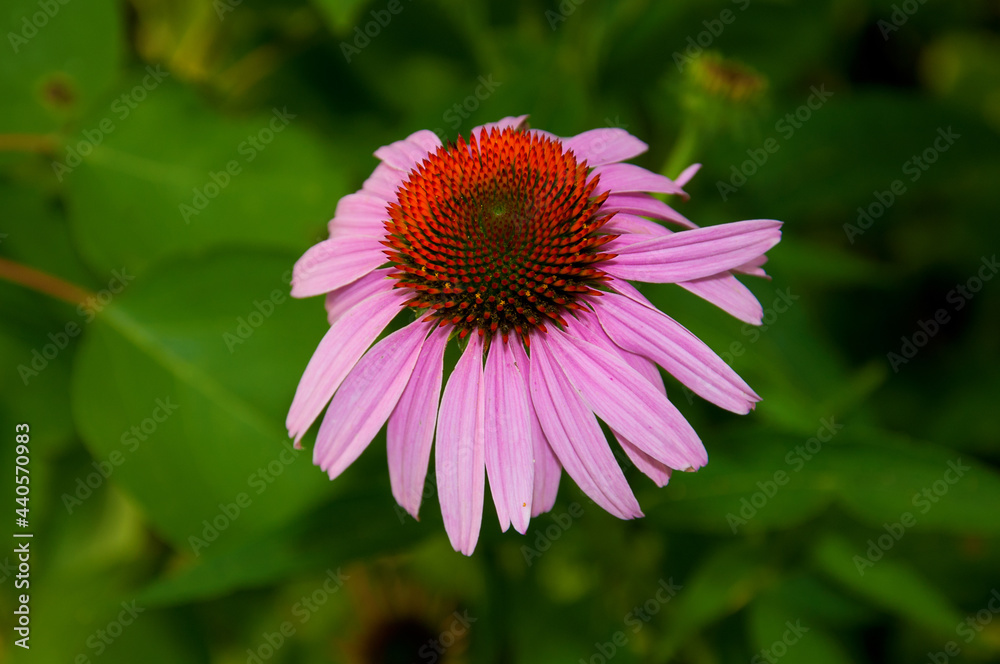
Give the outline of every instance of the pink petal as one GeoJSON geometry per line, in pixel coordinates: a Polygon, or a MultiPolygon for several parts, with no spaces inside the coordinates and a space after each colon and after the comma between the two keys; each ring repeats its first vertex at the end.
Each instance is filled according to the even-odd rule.
{"type": "Polygon", "coordinates": [[[707,454],[695,431],[674,406],[647,380],[627,364],[617,354],[553,328],[546,336],[547,344],[572,385],[599,418],[650,456],[673,468],[701,467],[707,463],[707,454]]]}
{"type": "MultiPolygon", "coordinates": [[[[627,244],[649,240],[653,237],[665,236],[671,233],[658,222],[624,212],[617,212],[601,229],[601,233],[616,234],[627,234],[633,237],[627,238],[627,244]]],[[[618,238],[613,246],[621,246],[626,243],[618,242],[623,238],[618,238]]],[[[605,250],[612,252],[616,251],[613,247],[605,250]]]]}
{"type": "Polygon", "coordinates": [[[293,437],[297,445],[303,436],[358,360],[392,319],[400,310],[403,299],[398,291],[390,288],[388,284],[386,290],[370,297],[348,311],[328,330],[308,364],[298,386],[286,420],[289,435],[293,437]]]}
{"type": "Polygon", "coordinates": [[[658,283],[673,283],[698,279],[727,271],[759,256],[779,242],[781,222],[770,220],[750,220],[679,232],[641,242],[614,248],[619,256],[601,264],[604,271],[620,279],[658,283]]]}
{"type": "Polygon", "coordinates": [[[667,396],[666,389],[661,375],[655,363],[643,356],[624,350],[613,342],[601,326],[597,316],[588,311],[579,312],[579,317],[571,319],[567,330],[570,334],[602,348],[617,355],[640,374],[664,396],[667,396]]]}
{"type": "Polygon", "coordinates": [[[371,272],[387,260],[383,251],[384,247],[373,237],[345,236],[323,241],[310,248],[296,263],[293,270],[291,295],[300,298],[326,293],[351,283],[371,272]]]}
{"type": "Polygon", "coordinates": [[[470,556],[475,549],[481,525],[485,483],[484,462],[484,397],[482,361],[483,343],[478,334],[472,334],[464,352],[447,382],[439,410],[435,463],[439,497],[445,528],[454,549],[470,556]]]}
{"type": "Polygon", "coordinates": [[[767,255],[762,255],[734,269],[734,271],[752,276],[756,276],[768,279],[771,279],[761,267],[768,261],[767,255]]]}
{"type": "Polygon", "coordinates": [[[598,166],[592,170],[592,174],[600,176],[600,181],[593,195],[598,195],[606,191],[617,192],[649,192],[684,195],[683,190],[668,178],[632,164],[615,163],[598,166]]]}
{"type": "Polygon", "coordinates": [[[427,158],[431,150],[435,150],[442,144],[437,136],[429,130],[422,130],[407,138],[379,148],[373,154],[388,165],[396,169],[405,175],[427,158]],[[418,139],[414,140],[418,133],[420,135],[418,139]],[[432,146],[429,150],[426,146],[432,146]]]}
{"type": "MultiPolygon", "coordinates": [[[[532,446],[534,470],[533,474],[532,509],[531,516],[534,517],[551,510],[556,500],[561,473],[561,467],[543,432],[533,405],[529,397],[529,411],[531,423],[532,446]]],[[[515,342],[512,347],[526,390],[530,392],[530,363],[522,345],[515,342]]]]}
{"type": "Polygon", "coordinates": [[[362,191],[343,196],[338,203],[334,217],[328,224],[331,239],[343,236],[367,236],[383,238],[385,234],[384,222],[389,218],[387,211],[388,202],[380,196],[362,191]]]}
{"type": "Polygon", "coordinates": [[[413,133],[407,139],[428,153],[434,152],[443,144],[438,135],[429,130],[423,129],[413,133]]]}
{"type": "MultiPolygon", "coordinates": [[[[655,363],[642,356],[621,349],[607,336],[596,317],[588,312],[580,315],[579,319],[572,319],[567,329],[568,332],[619,356],[662,394],[666,398],[666,391],[662,377],[655,363]]],[[[635,466],[661,487],[668,483],[671,473],[671,468],[654,459],[642,451],[617,431],[612,430],[623,450],[635,466]]]]}
{"type": "Polygon", "coordinates": [[[509,346],[520,344],[520,340],[513,336],[507,344],[496,336],[487,355],[484,376],[485,459],[487,473],[501,528],[504,532],[511,523],[518,532],[525,534],[530,518],[533,481],[533,462],[532,438],[528,395],[523,378],[515,360],[516,356],[509,346]]]}
{"type": "MultiPolygon", "coordinates": [[[[602,326],[612,340],[625,350],[645,356],[653,360],[699,396],[723,408],[739,414],[746,414],[760,398],[749,387],[727,364],[696,336],[668,316],[651,307],[624,296],[613,294],[607,294],[593,301],[593,306],[602,326]]],[[[624,284],[613,282],[615,289],[624,284]]]]}
{"type": "Polygon", "coordinates": [[[610,194],[601,208],[602,212],[624,212],[637,215],[672,221],[684,227],[693,229],[697,226],[665,203],[645,193],[636,193],[623,192],[610,194]]]}
{"type": "Polygon", "coordinates": [[[396,200],[397,196],[397,191],[406,179],[406,175],[398,170],[384,163],[379,163],[374,170],[372,174],[363,184],[362,191],[379,197],[391,202],[396,200]]]}
{"type": "MultiPolygon", "coordinates": [[[[734,277],[730,271],[702,279],[677,283],[677,285],[702,298],[737,318],[751,324],[760,325],[762,321],[763,309],[753,293],[734,277]]],[[[615,287],[621,293],[648,306],[653,307],[637,290],[626,281],[618,280],[615,287]]],[[[608,244],[608,246],[619,244],[624,239],[626,244],[634,240],[636,236],[622,237],[608,244]]]]}
{"type": "Polygon", "coordinates": [[[537,333],[532,335],[530,367],[531,398],[545,436],[563,467],[586,494],[605,510],[619,518],[628,519],[642,516],[639,506],[606,440],[594,415],[569,382],[566,376],[552,358],[552,350],[547,347],[549,333],[537,333]]]}
{"type": "Polygon", "coordinates": [[[488,123],[474,127],[470,133],[478,137],[482,129],[488,130],[495,128],[501,130],[510,127],[515,129],[519,127],[530,117],[526,114],[519,116],[508,116],[498,121],[492,123],[488,123]]]}
{"type": "Polygon", "coordinates": [[[763,309],[759,302],[752,292],[729,272],[696,280],[677,283],[681,287],[711,303],[742,321],[755,325],[762,324],[763,309]]]}
{"type": "Polygon", "coordinates": [[[701,164],[697,163],[688,167],[681,172],[674,181],[678,186],[683,187],[690,181],[701,168],[701,164]]]}
{"type": "Polygon", "coordinates": [[[392,493],[398,503],[417,520],[423,491],[434,434],[442,382],[443,356],[449,333],[448,328],[437,327],[426,339],[410,379],[388,421],[387,432],[387,447],[388,463],[392,493]]]}
{"type": "MultiPolygon", "coordinates": [[[[677,282],[679,286],[715,305],[739,319],[758,326],[764,313],[754,294],[734,277],[731,272],[723,272],[712,276],[689,281],[677,282]]],[[[667,236],[673,232],[655,222],[630,214],[618,213],[602,229],[607,232],[624,234],[605,245],[605,250],[614,253],[624,248],[646,240],[650,236],[667,236]]]]}
{"type": "Polygon", "coordinates": [[[591,168],[600,165],[627,160],[647,151],[648,145],[621,128],[600,128],[584,132],[562,141],[564,149],[573,150],[579,162],[585,159],[591,168]]]}
{"type": "Polygon", "coordinates": [[[372,347],[349,373],[335,394],[321,425],[313,453],[314,463],[326,471],[331,480],[340,475],[366,448],[390,415],[409,381],[430,326],[422,321],[417,321],[387,336],[372,347]]]}
{"type": "Polygon", "coordinates": [[[659,487],[663,487],[667,485],[671,476],[672,470],[670,467],[660,462],[648,455],[632,443],[626,438],[615,432],[616,437],[623,450],[635,466],[644,474],[648,477],[659,487]]]}
{"type": "Polygon", "coordinates": [[[384,280],[391,271],[390,267],[375,270],[351,283],[328,293],[325,300],[325,305],[328,315],[328,321],[331,326],[346,312],[370,296],[393,287],[395,283],[384,280]]]}

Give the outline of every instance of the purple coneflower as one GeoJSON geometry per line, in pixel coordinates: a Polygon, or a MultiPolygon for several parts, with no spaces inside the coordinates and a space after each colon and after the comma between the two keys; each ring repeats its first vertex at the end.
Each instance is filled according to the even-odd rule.
{"type": "Polygon", "coordinates": [[[359,192],[343,197],[329,226],[330,238],[310,248],[295,265],[291,295],[301,298],[325,293],[330,327],[305,370],[286,421],[296,445],[329,402],[314,448],[314,461],[334,479],[358,457],[386,422],[389,472],[394,498],[417,518],[433,439],[438,492],[446,531],[454,548],[469,556],[478,541],[487,476],[501,527],[526,532],[530,518],[553,508],[562,468],[601,507],[623,520],[643,515],[597,420],[604,420],[633,464],[662,487],[673,469],[694,470],[706,464],[708,455],[695,431],[668,399],[657,364],[698,395],[731,412],[746,414],[760,398],[723,360],[693,334],[649,303],[628,281],[677,284],[748,323],[761,324],[762,307],[732,272],[761,275],[765,252],[780,240],[780,221],[752,220],[699,228],[650,193],[685,195],[681,188],[699,168],[692,165],[676,181],[622,161],[643,153],[648,146],[622,129],[596,129],[565,140],[527,126],[523,115],[473,129],[469,138],[447,146],[426,129],[374,152],[381,162],[359,192]],[[465,347],[442,392],[444,349],[450,338],[465,347]],[[414,321],[374,343],[391,320],[407,310],[414,321]],[[660,223],[668,221],[683,229],[673,233],[660,223]]]}

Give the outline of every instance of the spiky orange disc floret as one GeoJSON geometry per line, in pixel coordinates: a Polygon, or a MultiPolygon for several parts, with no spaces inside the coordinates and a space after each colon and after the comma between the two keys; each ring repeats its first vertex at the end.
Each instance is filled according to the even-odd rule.
{"type": "Polygon", "coordinates": [[[473,329],[490,339],[498,331],[505,339],[512,330],[525,340],[532,327],[544,330],[549,319],[564,324],[563,311],[580,308],[579,297],[599,293],[594,287],[609,278],[597,265],[615,255],[598,249],[617,236],[599,232],[610,217],[599,212],[608,194],[592,197],[598,177],[588,180],[588,167],[558,141],[517,129],[493,129],[439,148],[412,171],[398,191],[398,200],[388,206],[386,254],[395,266],[396,287],[411,289],[412,295],[405,305],[428,312],[427,319],[455,326],[463,339],[473,329]]]}

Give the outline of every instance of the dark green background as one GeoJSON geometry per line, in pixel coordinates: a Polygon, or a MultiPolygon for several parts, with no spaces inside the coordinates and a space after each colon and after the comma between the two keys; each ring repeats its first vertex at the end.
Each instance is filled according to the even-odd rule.
{"type": "Polygon", "coordinates": [[[0,255],[98,294],[129,280],[96,314],[0,279],[0,463],[3,529],[13,530],[14,423],[31,424],[32,650],[12,647],[13,577],[0,572],[0,662],[244,662],[287,622],[294,630],[267,662],[601,662],[614,648],[614,662],[747,663],[765,647],[787,664],[986,662],[1000,658],[1000,616],[987,608],[1000,587],[999,279],[989,281],[970,299],[951,293],[997,254],[1000,164],[1000,9],[992,2],[826,0],[792,2],[516,1],[400,0],[394,15],[381,0],[70,1],[66,4],[13,0],[0,8],[0,255]],[[622,126],[651,146],[635,163],[673,176],[688,161],[705,164],[677,209],[702,225],[754,218],[783,219],[784,239],[770,254],[770,280],[743,279],[766,306],[768,325],[757,332],[672,285],[644,289],[654,302],[723,353],[764,399],[755,412],[742,418],[690,398],[668,377],[667,388],[707,444],[710,465],[659,490],[632,468],[627,471],[647,517],[624,523],[600,511],[564,476],[554,512],[536,519],[526,536],[500,533],[488,499],[480,542],[471,559],[450,550],[431,481],[418,522],[401,515],[389,492],[383,436],[333,484],[304,454],[289,460],[282,423],[299,377],[327,325],[321,299],[288,300],[287,272],[301,252],[320,239],[340,197],[358,188],[375,165],[373,150],[425,127],[452,138],[483,122],[530,112],[532,125],[565,136],[607,125],[622,126]],[[779,146],[738,190],[722,196],[718,187],[770,138],[779,146]],[[897,180],[906,189],[862,235],[844,230],[897,180]],[[908,162],[948,129],[959,136],[915,181],[908,162]],[[944,322],[906,364],[889,361],[942,308],[944,322]],[[779,121],[807,102],[815,86],[834,93],[791,133],[779,121]],[[276,108],[294,116],[262,150],[244,142],[267,126],[276,108]],[[133,600],[144,611],[108,645],[99,636],[133,600]],[[72,322],[82,328],[37,372],[24,371],[72,322]],[[832,420],[837,432],[808,462],[795,451],[832,420]],[[128,432],[156,415],[158,398],[178,407],[141,441],[128,432]],[[181,213],[213,180],[227,183],[197,216],[181,213]],[[217,517],[227,528],[203,548],[191,545],[217,517]],[[771,649],[791,622],[808,629],[794,644],[771,649]],[[873,565],[857,566],[878,537],[892,544],[873,565]],[[367,25],[376,36],[347,61],[345,49],[367,25]],[[315,593],[326,601],[301,622],[301,598],[315,593]],[[260,309],[252,334],[235,344],[239,323],[260,309]],[[420,647],[458,635],[441,659],[420,647]],[[328,573],[348,576],[336,593],[320,592],[328,573]],[[670,580],[683,587],[663,605],[656,594],[670,580]],[[745,499],[763,506],[733,529],[745,499]],[[796,299],[784,313],[770,311],[780,291],[796,299]],[[691,38],[713,53],[682,59],[691,38]],[[948,473],[949,462],[969,467],[960,477],[948,473]],[[466,630],[455,610],[476,619],[466,630]]]}

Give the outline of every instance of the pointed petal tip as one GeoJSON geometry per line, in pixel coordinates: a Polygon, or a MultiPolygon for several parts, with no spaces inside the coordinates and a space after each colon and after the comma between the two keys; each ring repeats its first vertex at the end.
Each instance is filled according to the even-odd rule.
{"type": "Polygon", "coordinates": [[[520,509],[511,512],[511,524],[515,530],[522,535],[525,535],[530,523],[532,507],[530,500],[526,502],[522,502],[520,509]]]}
{"type": "Polygon", "coordinates": [[[703,165],[699,163],[695,163],[684,169],[675,179],[676,184],[681,187],[685,186],[696,174],[703,165]]]}

